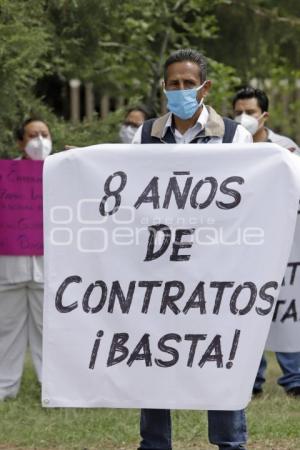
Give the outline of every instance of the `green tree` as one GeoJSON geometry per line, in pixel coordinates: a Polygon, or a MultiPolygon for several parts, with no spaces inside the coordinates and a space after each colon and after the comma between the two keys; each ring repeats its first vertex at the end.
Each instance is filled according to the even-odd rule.
{"type": "Polygon", "coordinates": [[[300,2],[296,0],[254,0],[250,2],[246,0],[231,0],[225,4],[217,5],[215,12],[219,27],[218,36],[214,39],[206,42],[205,49],[216,59],[235,68],[244,81],[256,77],[268,77],[270,70],[281,66],[285,67],[287,72],[300,66],[300,53],[298,43],[300,36],[300,2]]]}
{"type": "MultiPolygon", "coordinates": [[[[109,92],[114,95],[129,98],[139,96],[143,98],[149,107],[159,111],[158,95],[164,60],[171,51],[178,48],[192,46],[201,50],[205,41],[216,36],[218,28],[214,12],[216,6],[229,2],[225,0],[145,0],[125,0],[121,2],[114,0],[99,1],[93,0],[81,0],[68,2],[53,1],[49,10],[55,33],[56,53],[61,55],[66,62],[63,68],[64,76],[73,77],[92,82],[102,93],[109,92]]],[[[224,70],[223,75],[228,81],[234,72],[212,62],[211,67],[213,76],[224,70]]],[[[219,99],[221,93],[219,88],[219,99]]]]}
{"type": "Polygon", "coordinates": [[[300,135],[299,131],[300,121],[298,112],[299,108],[300,51],[298,43],[300,38],[300,2],[296,0],[254,0],[250,2],[246,0],[232,0],[226,4],[218,5],[215,12],[219,27],[218,38],[205,42],[205,49],[215,60],[234,67],[243,84],[256,84],[267,92],[270,98],[270,119],[268,123],[278,131],[289,135],[300,142],[300,135]]]}
{"type": "Polygon", "coordinates": [[[13,143],[12,131],[18,121],[32,110],[42,108],[41,102],[34,97],[33,90],[37,80],[51,69],[48,59],[52,47],[51,42],[51,37],[47,29],[47,25],[44,19],[44,2],[40,0],[29,0],[25,1],[19,0],[0,0],[0,83],[1,87],[0,104],[0,124],[1,136],[0,140],[1,146],[9,146],[13,143]]]}
{"type": "MultiPolygon", "coordinates": [[[[93,82],[97,95],[109,94],[115,98],[121,97],[133,102],[141,100],[158,113],[160,112],[160,85],[164,60],[173,50],[183,47],[193,47],[208,55],[209,68],[208,75],[214,82],[208,102],[223,113],[229,110],[230,99],[236,86],[255,78],[270,78],[275,89],[280,77],[288,79],[289,95],[299,74],[300,54],[298,44],[300,36],[300,2],[296,0],[174,0],[60,0],[0,0],[0,81],[1,85],[0,108],[0,150],[5,156],[14,145],[12,130],[23,118],[31,113],[42,113],[52,127],[56,147],[60,149],[65,142],[82,144],[116,139],[116,125],[120,120],[122,109],[105,121],[94,124],[83,123],[75,126],[55,117],[42,99],[37,97],[35,88],[38,81],[54,74],[61,79],[79,78],[84,82],[93,82]]],[[[294,134],[298,124],[290,118],[296,112],[297,102],[290,94],[291,99],[285,118],[280,124],[294,134]]],[[[279,109],[274,108],[276,124],[280,125],[279,109]]]]}
{"type": "MultiPolygon", "coordinates": [[[[43,104],[41,99],[35,97],[34,90],[37,81],[47,75],[55,74],[64,79],[76,78],[93,83],[100,94],[108,93],[116,97],[120,96],[127,99],[143,99],[150,108],[160,112],[159,97],[163,63],[167,55],[174,49],[192,46],[201,50],[205,41],[215,37],[218,29],[214,9],[217,5],[224,4],[227,0],[132,0],[119,1],[115,0],[24,0],[16,0],[13,4],[7,0],[0,0],[0,22],[2,38],[0,48],[3,63],[0,70],[0,78],[6,94],[1,100],[0,123],[3,130],[8,130],[0,137],[2,149],[13,145],[12,128],[22,119],[31,112],[42,112],[52,126],[55,135],[62,137],[75,136],[71,143],[81,141],[79,134],[82,130],[87,142],[92,140],[87,138],[89,131],[93,137],[96,128],[85,124],[76,128],[55,119],[43,104]]],[[[236,81],[233,70],[210,59],[211,77],[217,81],[222,73],[222,84],[215,83],[215,101],[220,105],[224,102],[230,86],[236,81]]],[[[97,141],[112,139],[113,122],[109,120],[99,125],[100,135],[96,133],[97,141]]],[[[56,146],[61,147],[63,143],[60,139],[56,146]]],[[[119,119],[119,115],[115,114],[115,121],[119,119]]]]}

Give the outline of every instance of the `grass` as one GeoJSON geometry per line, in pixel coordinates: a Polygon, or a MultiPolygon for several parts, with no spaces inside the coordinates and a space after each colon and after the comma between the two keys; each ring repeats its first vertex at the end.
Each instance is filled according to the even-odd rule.
{"type": "MultiPolygon", "coordinates": [[[[27,359],[21,389],[17,398],[0,402],[0,450],[7,450],[114,450],[135,450],[138,445],[138,436],[139,410],[89,409],[43,409],[40,404],[40,389],[35,377],[29,358],[27,359]]],[[[300,450],[300,399],[289,398],[275,382],[280,373],[273,354],[268,354],[269,365],[267,375],[267,381],[263,395],[259,398],[252,401],[247,410],[249,437],[248,450],[300,450]]],[[[207,442],[207,424],[205,412],[185,411],[173,411],[173,434],[174,450],[212,450],[216,448],[207,442]]]]}

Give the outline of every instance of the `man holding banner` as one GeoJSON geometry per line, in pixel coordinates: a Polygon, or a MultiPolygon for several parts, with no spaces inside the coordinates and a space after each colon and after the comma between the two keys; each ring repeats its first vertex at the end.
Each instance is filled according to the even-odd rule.
{"type": "Polygon", "coordinates": [[[133,144],[103,144],[56,154],[46,159],[44,170],[44,212],[45,282],[42,403],[46,407],[141,408],[141,450],[168,450],[172,449],[170,409],[208,410],[209,441],[221,449],[243,450],[247,439],[244,409],[251,399],[253,384],[270,326],[273,310],[288,258],[295,226],[300,193],[300,160],[273,143],[253,144],[250,133],[240,125],[222,118],[202,102],[212,83],[206,79],[206,65],[202,55],[191,50],[179,50],[165,62],[165,87],[170,114],[146,123],[136,133],[133,144]]]}
{"type": "MultiPolygon", "coordinates": [[[[252,133],[254,142],[273,142],[294,153],[299,155],[299,149],[296,143],[289,138],[275,133],[264,125],[269,117],[269,100],[265,92],[259,89],[252,88],[251,86],[245,86],[236,93],[233,99],[232,105],[236,121],[244,126],[252,133]]],[[[288,352],[282,351],[275,352],[277,360],[283,374],[278,380],[278,384],[282,387],[288,395],[296,396],[300,396],[300,352],[295,350],[296,347],[300,348],[295,342],[292,347],[286,346],[292,350],[288,352]]],[[[297,322],[294,312],[289,311],[289,307],[286,308],[287,315],[276,315],[277,307],[283,307],[285,296],[297,296],[297,284],[294,285],[294,279],[297,271],[293,267],[293,261],[289,261],[289,267],[287,268],[286,283],[282,288],[273,319],[274,323],[277,317],[278,324],[272,324],[271,328],[272,336],[274,336],[274,330],[276,325],[278,334],[280,329],[288,326],[289,322],[288,317],[292,322],[290,326],[296,328],[294,322],[297,322]],[[289,289],[295,289],[290,294],[289,289]],[[289,273],[289,271],[293,274],[292,278],[289,273]],[[287,282],[291,278],[291,283],[287,282]]],[[[263,355],[255,381],[253,389],[253,395],[260,395],[263,391],[263,384],[265,381],[265,373],[267,366],[267,361],[265,356],[263,355]]],[[[297,235],[295,232],[293,251],[298,256],[293,260],[297,262],[299,252],[298,248],[297,235]]],[[[275,347],[279,348],[285,346],[282,342],[278,345],[280,338],[280,333],[277,338],[275,347]]],[[[296,230],[299,230],[298,223],[296,230]]]]}
{"type": "MultiPolygon", "coordinates": [[[[207,143],[211,144],[218,143],[252,143],[252,137],[246,129],[227,118],[223,118],[216,113],[214,109],[209,106],[204,105],[204,99],[211,87],[211,81],[206,79],[206,73],[207,67],[205,58],[198,52],[188,49],[175,51],[166,61],[164,67],[164,92],[167,98],[167,106],[170,112],[161,118],[146,121],[139,129],[133,139],[133,143],[153,144],[164,143],[207,143]]],[[[246,418],[243,410],[237,411],[208,411],[209,440],[213,444],[218,445],[219,449],[245,449],[244,445],[246,441],[246,418]]],[[[141,413],[141,439],[140,450],[171,450],[171,419],[169,410],[143,409],[141,413]]]]}
{"type": "Polygon", "coordinates": [[[0,228],[1,232],[0,249],[0,399],[15,397],[19,389],[23,370],[24,358],[28,343],[30,347],[34,366],[39,382],[41,382],[42,360],[42,320],[43,298],[43,261],[42,178],[43,160],[50,154],[52,147],[51,135],[47,124],[40,119],[30,118],[24,122],[17,131],[17,138],[21,156],[18,160],[6,160],[0,161],[1,170],[0,185],[0,228]]]}

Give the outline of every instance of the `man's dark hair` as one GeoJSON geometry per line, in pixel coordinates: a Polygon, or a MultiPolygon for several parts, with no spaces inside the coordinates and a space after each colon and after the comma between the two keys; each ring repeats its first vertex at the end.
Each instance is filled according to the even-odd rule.
{"type": "Polygon", "coordinates": [[[42,118],[38,117],[30,117],[23,121],[21,125],[16,128],[15,132],[15,136],[17,140],[22,141],[24,137],[25,132],[25,128],[29,123],[39,121],[37,122],[42,122],[49,128],[48,124],[42,118]]]}
{"type": "Polygon", "coordinates": [[[188,61],[194,63],[199,66],[199,71],[200,79],[202,83],[206,80],[207,70],[207,63],[205,58],[202,54],[195,50],[191,49],[180,49],[171,54],[167,59],[164,65],[164,77],[165,83],[167,80],[167,70],[170,65],[174,63],[188,61]]]}
{"type": "Polygon", "coordinates": [[[144,115],[145,119],[146,120],[150,118],[150,114],[147,108],[143,105],[139,105],[131,107],[126,110],[125,118],[133,111],[138,111],[142,113],[144,115]]]}
{"type": "Polygon", "coordinates": [[[267,96],[265,92],[259,89],[254,88],[250,86],[244,86],[237,91],[233,99],[232,104],[234,110],[235,105],[238,100],[241,100],[255,98],[257,99],[257,102],[262,112],[264,112],[268,111],[269,105],[269,101],[267,96]]]}

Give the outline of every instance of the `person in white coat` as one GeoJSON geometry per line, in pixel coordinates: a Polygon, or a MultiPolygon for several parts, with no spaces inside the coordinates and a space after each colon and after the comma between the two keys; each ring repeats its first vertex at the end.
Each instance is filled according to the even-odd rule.
{"type": "MultiPolygon", "coordinates": [[[[43,301],[43,256],[16,256],[0,255],[0,400],[16,396],[19,390],[23,369],[25,355],[28,345],[30,347],[33,363],[39,382],[41,382],[42,362],[42,323],[43,301]]],[[[18,145],[21,155],[18,159],[43,160],[51,153],[52,147],[51,135],[48,125],[42,120],[32,118],[25,121],[17,131],[17,137],[18,145]]]]}

